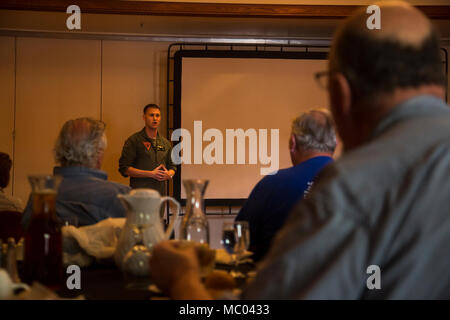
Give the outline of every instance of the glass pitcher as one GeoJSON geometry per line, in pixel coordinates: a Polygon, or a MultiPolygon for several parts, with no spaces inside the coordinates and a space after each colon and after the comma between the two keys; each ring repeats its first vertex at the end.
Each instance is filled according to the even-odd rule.
{"type": "Polygon", "coordinates": [[[192,179],[194,180],[182,180],[186,191],[186,210],[180,229],[180,234],[181,240],[193,241],[196,242],[209,245],[210,242],[209,227],[208,221],[205,214],[204,205],[204,194],[210,180],[192,179]]]}
{"type": "Polygon", "coordinates": [[[60,222],[57,218],[56,213],[56,203],[57,193],[62,177],[58,176],[45,175],[43,176],[29,176],[28,178],[32,187],[32,214],[30,223],[25,233],[24,273],[23,276],[25,282],[30,283],[37,281],[45,285],[54,290],[59,289],[63,281],[62,235],[60,222]]]}

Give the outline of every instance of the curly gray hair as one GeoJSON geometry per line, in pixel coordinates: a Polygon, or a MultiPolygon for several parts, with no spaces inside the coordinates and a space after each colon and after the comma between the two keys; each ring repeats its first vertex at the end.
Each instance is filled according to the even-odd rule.
{"type": "Polygon", "coordinates": [[[54,150],[55,161],[64,167],[73,166],[82,166],[91,168],[95,167],[100,156],[106,148],[106,137],[104,133],[106,124],[104,122],[85,117],[67,121],[63,126],[55,143],[54,150]]]}
{"type": "Polygon", "coordinates": [[[292,123],[292,133],[296,140],[297,148],[305,151],[314,150],[333,153],[336,147],[336,136],[333,119],[328,109],[321,108],[317,109],[313,109],[296,118],[292,123]]]}

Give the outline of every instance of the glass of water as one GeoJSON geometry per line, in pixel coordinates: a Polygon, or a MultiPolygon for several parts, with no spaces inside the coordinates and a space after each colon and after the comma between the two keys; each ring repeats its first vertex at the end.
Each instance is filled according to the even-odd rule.
{"type": "Polygon", "coordinates": [[[222,230],[222,244],[225,250],[231,255],[233,268],[234,270],[237,266],[238,262],[245,253],[249,246],[250,239],[249,234],[249,227],[248,222],[244,221],[236,221],[234,222],[224,222],[222,230]]]}
{"type": "Polygon", "coordinates": [[[244,256],[247,251],[249,247],[250,239],[250,235],[249,226],[247,221],[235,221],[234,224],[234,228],[236,236],[236,242],[235,249],[234,249],[236,256],[238,262],[243,256],[244,256]]]}

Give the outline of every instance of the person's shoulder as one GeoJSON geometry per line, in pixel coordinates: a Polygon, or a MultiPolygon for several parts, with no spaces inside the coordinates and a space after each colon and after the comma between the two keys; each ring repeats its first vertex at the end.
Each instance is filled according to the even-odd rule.
{"type": "Polygon", "coordinates": [[[131,135],[127,138],[127,141],[136,141],[141,139],[142,137],[142,130],[140,130],[136,132],[131,135]]]}
{"type": "Polygon", "coordinates": [[[279,169],[278,171],[271,174],[268,174],[262,177],[260,181],[260,183],[269,183],[278,179],[283,176],[286,169],[279,169]]]}
{"type": "Polygon", "coordinates": [[[112,188],[116,190],[121,193],[128,193],[131,189],[130,187],[124,184],[113,181],[108,181],[110,180],[106,181],[111,187],[112,188]]]}
{"type": "Polygon", "coordinates": [[[297,173],[297,169],[294,165],[292,167],[280,169],[275,174],[271,175],[267,175],[265,178],[267,183],[272,183],[278,181],[283,181],[292,179],[296,179],[297,173]]]}
{"type": "Polygon", "coordinates": [[[131,189],[130,187],[124,184],[110,180],[96,179],[96,183],[99,185],[99,189],[103,189],[101,190],[106,191],[117,193],[128,193],[131,189]]]}
{"type": "Polygon", "coordinates": [[[23,207],[22,203],[20,199],[4,195],[2,195],[2,197],[0,199],[0,206],[1,210],[6,211],[17,211],[21,212],[23,211],[23,207]]]}
{"type": "Polygon", "coordinates": [[[280,169],[275,173],[266,175],[257,183],[257,187],[260,188],[267,188],[267,187],[276,185],[277,183],[278,182],[283,180],[290,176],[291,168],[283,168],[285,169],[280,169]]]}
{"type": "Polygon", "coordinates": [[[277,173],[272,176],[276,177],[283,177],[289,175],[291,175],[294,171],[295,173],[295,166],[291,166],[291,167],[280,169],[279,169],[277,173]]]}

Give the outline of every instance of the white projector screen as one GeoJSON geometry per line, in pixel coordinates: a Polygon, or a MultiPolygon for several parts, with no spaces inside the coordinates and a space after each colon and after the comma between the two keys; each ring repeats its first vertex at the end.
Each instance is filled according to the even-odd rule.
{"type": "Polygon", "coordinates": [[[248,197],[252,189],[259,180],[263,178],[262,171],[271,171],[291,166],[288,144],[292,120],[304,111],[318,107],[328,107],[326,91],[318,86],[314,79],[314,73],[325,70],[327,66],[326,53],[313,53],[309,55],[302,55],[303,59],[220,57],[192,57],[184,55],[180,58],[178,69],[181,73],[178,78],[179,83],[178,92],[179,96],[175,95],[175,106],[179,108],[177,113],[180,127],[190,132],[190,158],[184,149],[181,153],[190,164],[182,163],[180,167],[179,186],[178,192],[181,199],[185,199],[185,191],[181,181],[185,179],[208,179],[209,183],[204,199],[243,199],[248,197]],[[238,163],[239,154],[244,148],[238,149],[237,139],[230,139],[227,134],[227,130],[242,129],[252,135],[254,140],[245,137],[245,161],[242,157],[238,163]],[[270,142],[275,136],[274,129],[279,129],[278,148],[270,142]],[[267,135],[267,144],[261,135],[265,130],[267,135]],[[279,154],[279,163],[277,167],[275,153],[279,154]],[[214,164],[208,164],[208,156],[214,160],[214,164]],[[234,149],[234,158],[230,151],[234,149]]]}

